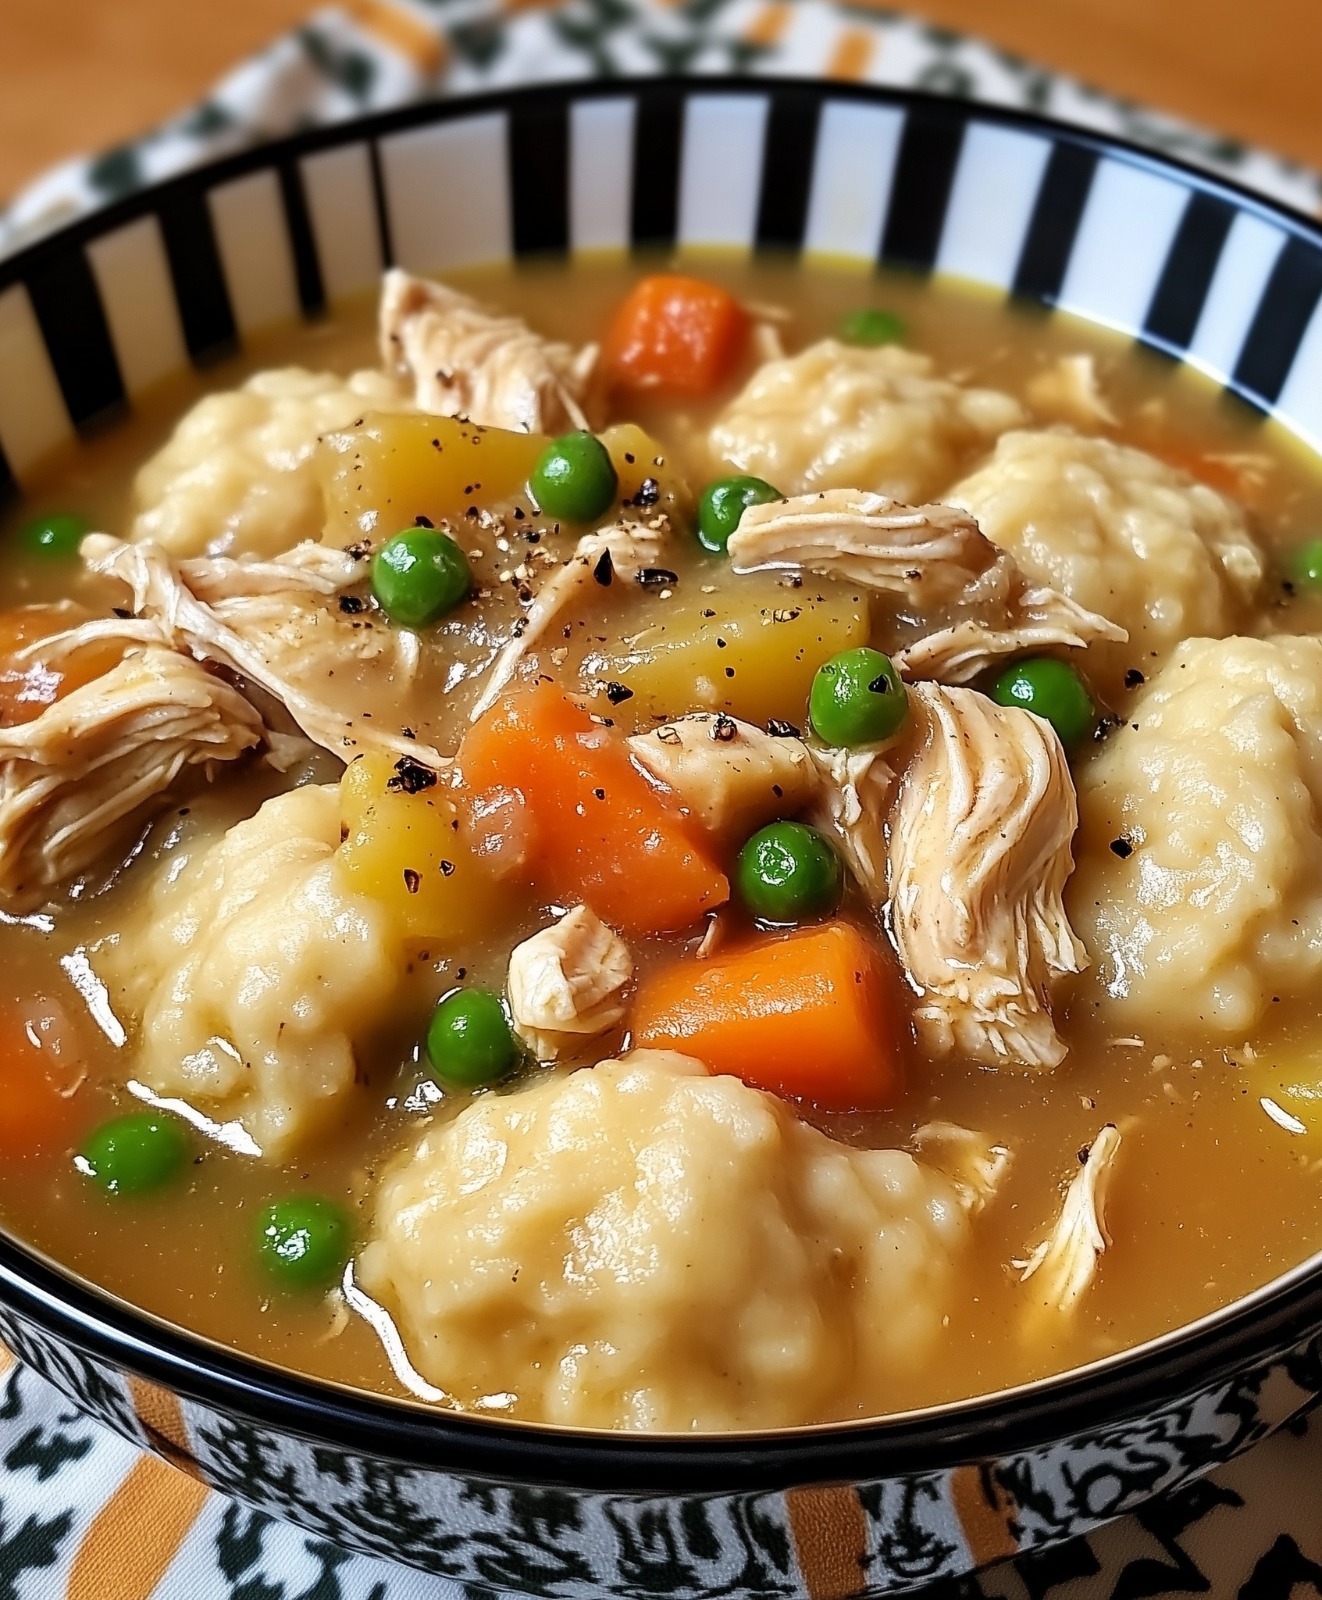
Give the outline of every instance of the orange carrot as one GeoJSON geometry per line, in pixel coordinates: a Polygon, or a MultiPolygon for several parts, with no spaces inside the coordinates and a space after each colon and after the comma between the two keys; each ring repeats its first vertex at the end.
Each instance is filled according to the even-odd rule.
{"type": "Polygon", "coordinates": [[[557,901],[586,903],[611,925],[636,932],[667,932],[686,927],[729,897],[728,881],[699,842],[691,836],[676,799],[646,778],[630,759],[620,732],[594,720],[547,681],[514,690],[471,728],[459,749],[458,764],[472,813],[471,831],[479,852],[489,857],[497,872],[511,870],[532,880],[557,901]]]}
{"type": "Polygon", "coordinates": [[[833,1110],[877,1110],[894,1102],[900,1083],[900,1032],[887,974],[872,942],[854,925],[840,921],[758,941],[713,961],[680,958],[643,979],[633,1008],[633,1028],[637,1044],[677,1050],[698,1057],[715,1072],[733,1074],[751,1085],[833,1110]]]}
{"type": "Polygon", "coordinates": [[[81,1133],[86,1120],[75,1092],[83,1069],[81,1042],[64,1006],[58,1000],[37,996],[14,1002],[0,1013],[0,1159],[11,1161],[58,1149],[81,1133]]]}
{"type": "Polygon", "coordinates": [[[730,375],[745,346],[749,316],[731,294],[719,286],[685,276],[662,274],[640,280],[618,309],[603,343],[606,370],[620,388],[690,395],[709,393],[730,375]]]}
{"type": "Polygon", "coordinates": [[[64,657],[57,669],[45,661],[39,648],[31,654],[19,654],[42,639],[75,625],[89,615],[52,605],[32,605],[0,613],[0,726],[14,726],[34,720],[50,705],[110,669],[122,655],[123,645],[112,641],[93,642],[64,657]]]}

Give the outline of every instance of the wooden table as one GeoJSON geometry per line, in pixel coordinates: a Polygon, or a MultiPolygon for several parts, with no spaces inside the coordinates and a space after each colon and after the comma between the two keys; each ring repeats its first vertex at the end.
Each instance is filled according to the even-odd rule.
{"type": "MultiPolygon", "coordinates": [[[[1081,0],[920,0],[912,9],[1128,97],[1176,112],[1322,168],[1322,125],[1318,85],[1322,48],[1322,0],[1081,0]]],[[[0,195],[8,193],[59,158],[116,142],[191,102],[225,69],[313,9],[308,0],[227,0],[203,7],[172,0],[6,0],[0,11],[0,195]]]]}

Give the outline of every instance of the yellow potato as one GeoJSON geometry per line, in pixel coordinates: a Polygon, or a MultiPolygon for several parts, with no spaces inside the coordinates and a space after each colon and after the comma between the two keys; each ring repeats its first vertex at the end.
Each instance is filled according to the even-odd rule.
{"type": "Polygon", "coordinates": [[[649,514],[665,513],[677,529],[684,529],[692,518],[692,500],[686,483],[662,446],[635,423],[621,423],[608,428],[599,436],[611,457],[619,480],[618,497],[625,515],[645,520],[649,514]]]}
{"type": "Polygon", "coordinates": [[[583,659],[585,689],[611,680],[631,690],[634,698],[617,703],[611,715],[628,725],[649,726],[655,717],[673,717],[697,710],[721,711],[761,725],[773,717],[804,725],[809,688],[817,668],[834,654],[869,641],[868,599],[859,589],[807,577],[799,589],[787,587],[770,574],[754,574],[727,580],[720,591],[706,596],[691,579],[666,599],[657,594],[630,613],[626,642],[596,650],[583,659]]]}
{"type": "Polygon", "coordinates": [[[458,936],[476,930],[490,917],[494,885],[470,850],[461,814],[451,793],[440,782],[411,794],[401,783],[395,762],[387,755],[363,755],[348,766],[340,782],[341,821],[345,836],[338,852],[341,867],[352,886],[385,906],[403,935],[422,938],[458,936]]]}
{"type": "Polygon", "coordinates": [[[460,420],[412,414],[367,414],[357,426],[324,435],[318,445],[317,466],[327,508],[326,540],[341,545],[365,536],[387,536],[413,525],[420,515],[435,523],[460,519],[469,507],[498,508],[525,497],[527,480],[548,440],[543,436],[475,426],[460,420]]]}

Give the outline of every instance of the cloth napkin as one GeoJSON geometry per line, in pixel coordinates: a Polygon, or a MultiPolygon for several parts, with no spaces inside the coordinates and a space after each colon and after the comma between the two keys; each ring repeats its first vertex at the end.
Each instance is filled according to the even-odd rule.
{"type": "MultiPolygon", "coordinates": [[[[922,89],[1039,111],[1174,153],[1311,212],[1322,198],[1322,180],[1308,169],[1102,93],[957,33],[869,7],[807,0],[578,0],[543,8],[499,8],[488,0],[347,0],[324,10],[222,79],[203,102],[130,144],[64,164],[30,185],[0,215],[0,255],[137,187],[260,140],[423,98],[554,79],[683,72],[814,75],[922,89]]],[[[353,1554],[222,1497],[93,1421],[0,1348],[0,1600],[467,1600],[452,1582],[353,1554]]],[[[950,1592],[962,1600],[1141,1600],[1188,1594],[1279,1600],[1310,1589],[1322,1597],[1322,1420],[1300,1419],[1225,1468],[1082,1540],[990,1569],[950,1592]]]]}

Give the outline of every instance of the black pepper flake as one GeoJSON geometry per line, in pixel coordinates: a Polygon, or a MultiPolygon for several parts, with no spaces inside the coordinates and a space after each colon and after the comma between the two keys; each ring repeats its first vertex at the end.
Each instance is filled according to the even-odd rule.
{"type": "Polygon", "coordinates": [[[629,452],[625,452],[624,457],[626,463],[630,465],[635,464],[636,458],[634,454],[629,452]]]}
{"type": "Polygon", "coordinates": [[[613,705],[618,705],[633,697],[634,692],[624,684],[614,681],[608,681],[604,686],[604,692],[609,702],[613,705]]]}
{"type": "Polygon", "coordinates": [[[1099,744],[1106,739],[1115,728],[1121,726],[1121,720],[1112,716],[1102,716],[1098,721],[1093,731],[1093,741],[1099,744]]]}
{"type": "Polygon", "coordinates": [[[672,726],[665,726],[657,729],[657,738],[662,744],[678,746],[682,743],[682,737],[677,729],[672,726]]]}
{"type": "Polygon", "coordinates": [[[387,781],[386,787],[389,792],[415,794],[437,785],[437,773],[409,756],[402,756],[395,764],[394,773],[387,781]]]}
{"type": "Polygon", "coordinates": [[[712,723],[710,733],[711,738],[718,742],[731,742],[737,735],[737,726],[733,719],[724,714],[719,714],[712,723]]]}
{"type": "Polygon", "coordinates": [[[443,859],[439,863],[440,870],[443,876],[447,878],[453,875],[455,868],[454,862],[443,859]]]}
{"type": "Polygon", "coordinates": [[[632,505],[641,508],[647,508],[656,505],[660,498],[660,487],[658,481],[652,477],[647,477],[642,481],[633,498],[632,505]]]}
{"type": "Polygon", "coordinates": [[[1088,1145],[1083,1145],[1076,1152],[1076,1158],[1081,1166],[1086,1165],[1091,1152],[1091,1147],[1088,1145]]]}
{"type": "Polygon", "coordinates": [[[772,718],[767,721],[767,732],[775,737],[784,737],[801,738],[801,730],[787,720],[772,718]]]}
{"type": "Polygon", "coordinates": [[[1124,675],[1124,683],[1126,687],[1132,689],[1142,685],[1145,681],[1145,675],[1138,668],[1129,668],[1124,675]]]}
{"type": "Polygon", "coordinates": [[[403,871],[403,877],[407,892],[412,895],[417,893],[421,882],[421,874],[414,869],[406,867],[403,871]]]}
{"type": "Polygon", "coordinates": [[[525,519],[525,514],[522,508],[515,504],[512,513],[514,521],[521,521],[525,519]]]}
{"type": "Polygon", "coordinates": [[[733,679],[736,675],[735,668],[731,667],[726,667],[724,671],[727,678],[733,679]]]}
{"type": "Polygon", "coordinates": [[[784,792],[782,786],[778,783],[772,783],[772,792],[778,799],[783,797],[784,792]]]}
{"type": "Polygon", "coordinates": [[[368,558],[372,552],[371,542],[367,540],[359,540],[345,546],[345,552],[353,561],[360,561],[368,558]]]}
{"type": "Polygon", "coordinates": [[[716,615],[716,610],[709,608],[704,608],[701,613],[702,617],[706,619],[714,618],[716,615]]]}
{"type": "Polygon", "coordinates": [[[605,788],[597,787],[593,789],[594,796],[600,801],[604,801],[606,797],[606,793],[605,788]]]}
{"type": "Polygon", "coordinates": [[[464,513],[465,517],[470,520],[475,520],[479,518],[481,514],[478,507],[474,504],[469,506],[464,513]]]}
{"type": "Polygon", "coordinates": [[[421,514],[416,514],[414,518],[414,525],[420,527],[427,529],[433,529],[435,525],[429,518],[421,514]]]}
{"type": "Polygon", "coordinates": [[[674,585],[678,583],[678,574],[671,570],[659,567],[644,567],[637,573],[637,582],[644,587],[661,587],[674,585]]]}
{"type": "Polygon", "coordinates": [[[727,640],[718,636],[716,639],[717,648],[722,649],[727,648],[727,640]]]}
{"type": "Polygon", "coordinates": [[[884,672],[869,682],[868,687],[869,691],[880,695],[892,693],[891,681],[884,672]]]}
{"type": "Polygon", "coordinates": [[[1111,841],[1109,847],[1112,853],[1122,860],[1127,859],[1133,854],[1134,848],[1131,842],[1122,836],[1111,841]]]}
{"type": "Polygon", "coordinates": [[[366,605],[362,598],[351,595],[340,595],[338,602],[339,611],[347,615],[356,615],[362,612],[366,605]]]}
{"type": "Polygon", "coordinates": [[[123,620],[130,619],[133,614],[131,610],[127,608],[117,606],[112,608],[113,614],[117,617],[123,620]]]}
{"type": "Polygon", "coordinates": [[[401,734],[402,736],[411,740],[416,739],[417,735],[411,727],[401,727],[401,734]]]}
{"type": "Polygon", "coordinates": [[[614,573],[613,560],[609,549],[604,549],[592,570],[595,581],[603,587],[609,587],[613,581],[614,573]]]}

